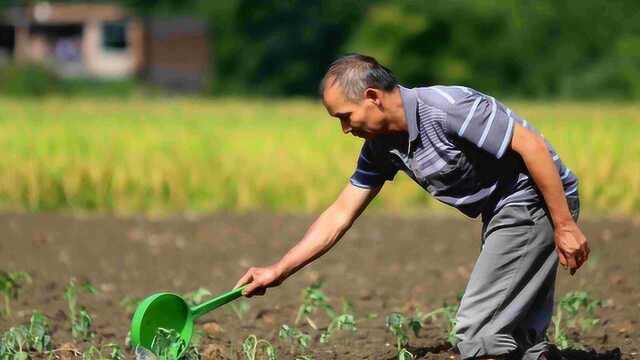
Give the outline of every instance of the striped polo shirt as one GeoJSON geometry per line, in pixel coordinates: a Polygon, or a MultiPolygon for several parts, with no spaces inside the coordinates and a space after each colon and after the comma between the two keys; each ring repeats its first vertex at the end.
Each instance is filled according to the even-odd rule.
{"type": "MultiPolygon", "coordinates": [[[[379,186],[387,180],[392,180],[400,169],[438,200],[456,208],[472,219],[481,214],[486,221],[503,206],[519,204],[533,204],[543,199],[519,154],[509,150],[515,122],[539,134],[531,124],[494,98],[468,87],[456,86],[434,86],[410,89],[399,86],[409,133],[384,134],[365,141],[357,162],[357,168],[349,181],[356,187],[369,188],[379,186]]],[[[564,165],[551,145],[545,139],[546,145],[559,173],[566,196],[577,196],[578,181],[576,176],[564,165]]]]}

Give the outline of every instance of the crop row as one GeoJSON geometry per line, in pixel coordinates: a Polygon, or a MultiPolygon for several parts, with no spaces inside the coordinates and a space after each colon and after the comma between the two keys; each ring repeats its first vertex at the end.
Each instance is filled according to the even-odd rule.
{"type": "MultiPolygon", "coordinates": [[[[56,346],[51,332],[49,319],[37,310],[33,311],[29,324],[10,327],[0,338],[0,360],[26,360],[32,357],[54,359],[74,357],[86,360],[124,360],[127,349],[135,354],[138,359],[154,358],[153,353],[163,360],[176,360],[176,354],[187,348],[181,359],[192,360],[206,359],[201,353],[202,331],[197,331],[191,344],[184,344],[174,330],[159,329],[152,343],[152,353],[142,348],[132,349],[127,337],[124,346],[114,343],[96,343],[92,317],[78,301],[80,293],[94,294],[97,290],[89,283],[79,284],[72,278],[64,292],[68,307],[68,314],[73,342],[56,346]]],[[[359,318],[350,301],[344,299],[340,312],[331,304],[328,297],[321,288],[322,282],[316,282],[303,290],[302,300],[292,325],[284,324],[279,326],[278,339],[286,350],[286,357],[301,360],[312,360],[312,339],[317,339],[322,344],[330,343],[338,332],[347,335],[358,331],[357,323],[365,317],[359,318]],[[309,325],[311,332],[304,332],[300,326],[303,322],[309,325]]],[[[398,311],[388,314],[384,319],[385,326],[394,340],[399,360],[413,359],[414,355],[408,346],[411,332],[418,338],[428,323],[443,322],[446,332],[445,337],[449,347],[455,344],[455,315],[459,304],[445,304],[441,307],[425,313],[418,310],[408,316],[398,311]]],[[[561,349],[581,346],[569,337],[569,329],[586,333],[600,321],[595,310],[603,304],[584,291],[568,292],[558,301],[553,320],[553,342],[561,349]]],[[[276,346],[269,341],[254,334],[248,334],[237,350],[231,350],[232,358],[250,360],[262,359],[275,360],[279,358],[276,346]]],[[[0,291],[4,296],[5,305],[2,317],[11,318],[11,302],[19,297],[22,289],[31,282],[30,276],[23,272],[0,272],[0,291]]],[[[196,305],[212,295],[208,290],[202,288],[184,296],[190,305],[196,305]]],[[[249,310],[248,301],[233,302],[229,307],[240,321],[249,310]]],[[[124,313],[131,313],[139,299],[125,298],[120,302],[124,313]]],[[[376,319],[378,314],[366,314],[367,319],[376,319]]]]}
{"type": "MultiPolygon", "coordinates": [[[[338,122],[326,114],[320,103],[300,100],[274,101],[247,99],[198,100],[194,99],[158,99],[104,100],[49,98],[34,100],[0,98],[0,208],[37,211],[58,210],[160,214],[186,212],[269,210],[291,212],[316,212],[327,206],[345,185],[354,168],[361,142],[341,134],[338,122]]],[[[517,112],[534,124],[554,146],[566,164],[580,179],[580,190],[584,213],[612,215],[640,215],[640,118],[640,109],[635,105],[551,103],[508,103],[517,112]]],[[[427,209],[444,208],[400,173],[371,206],[378,209],[399,213],[413,213],[427,209]]]]}

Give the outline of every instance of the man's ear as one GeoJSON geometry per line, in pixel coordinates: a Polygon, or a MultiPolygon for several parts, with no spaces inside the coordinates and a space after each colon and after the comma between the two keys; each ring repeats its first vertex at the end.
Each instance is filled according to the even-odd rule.
{"type": "Polygon", "coordinates": [[[381,103],[382,91],[378,89],[371,88],[367,88],[365,91],[364,95],[364,99],[372,101],[376,105],[381,107],[381,103]]]}

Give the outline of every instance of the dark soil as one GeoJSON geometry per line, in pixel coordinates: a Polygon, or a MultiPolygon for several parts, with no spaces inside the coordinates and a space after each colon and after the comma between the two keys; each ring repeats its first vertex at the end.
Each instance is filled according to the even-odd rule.
{"type": "MultiPolygon", "coordinates": [[[[204,286],[215,294],[229,290],[249,266],[260,266],[274,263],[299,239],[313,219],[309,216],[260,214],[230,215],[220,214],[202,218],[174,218],[159,220],[137,218],[89,217],[83,218],[60,215],[0,214],[0,270],[31,272],[33,280],[13,303],[14,316],[0,320],[0,331],[29,320],[32,308],[43,312],[52,320],[54,344],[58,347],[72,340],[63,290],[71,277],[91,281],[100,291],[95,295],[81,295],[80,301],[94,317],[95,343],[116,342],[124,346],[131,313],[119,303],[126,297],[140,298],[158,291],[188,292],[204,286]]],[[[459,218],[426,216],[421,219],[406,219],[370,215],[363,217],[333,250],[264,296],[249,299],[250,310],[240,321],[227,306],[200,319],[198,328],[208,330],[200,346],[207,358],[242,358],[237,352],[243,339],[253,333],[276,344],[281,359],[293,358],[288,345],[276,337],[281,324],[293,324],[303,288],[320,278],[324,280],[324,290],[336,308],[340,308],[342,299],[349,299],[355,306],[358,330],[355,334],[341,332],[328,344],[319,344],[319,332],[303,322],[298,327],[314,336],[309,354],[318,359],[393,359],[395,355],[394,339],[384,328],[384,317],[395,310],[410,314],[416,309],[426,312],[454,300],[463,290],[479,250],[480,223],[459,218]]],[[[640,359],[640,224],[629,220],[584,220],[581,225],[591,242],[591,260],[573,277],[563,270],[559,273],[557,296],[573,290],[584,290],[603,300],[605,306],[598,311],[601,321],[590,333],[570,332],[571,339],[585,349],[563,351],[568,359],[640,359]]],[[[421,357],[439,359],[456,357],[447,349],[445,322],[436,321],[427,325],[420,337],[410,336],[409,350],[421,357]]],[[[327,326],[327,317],[319,312],[315,319],[319,326],[327,326]]],[[[85,349],[88,343],[79,343],[78,348],[85,349]]]]}

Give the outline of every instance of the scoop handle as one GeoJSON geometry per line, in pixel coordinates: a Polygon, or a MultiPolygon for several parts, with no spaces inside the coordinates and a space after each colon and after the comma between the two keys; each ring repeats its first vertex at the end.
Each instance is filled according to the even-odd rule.
{"type": "Polygon", "coordinates": [[[205,314],[242,296],[242,292],[247,285],[245,285],[230,291],[222,294],[214,298],[204,302],[191,308],[190,311],[192,315],[194,320],[205,314]]]}

